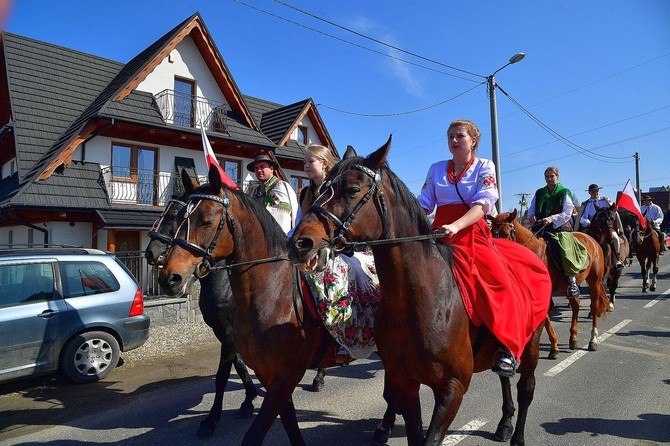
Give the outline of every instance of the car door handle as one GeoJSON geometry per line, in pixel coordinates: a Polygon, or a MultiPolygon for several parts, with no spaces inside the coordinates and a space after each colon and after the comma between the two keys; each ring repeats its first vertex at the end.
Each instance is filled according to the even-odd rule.
{"type": "Polygon", "coordinates": [[[45,318],[51,318],[61,312],[56,310],[51,309],[47,309],[38,315],[38,317],[45,318]]]}

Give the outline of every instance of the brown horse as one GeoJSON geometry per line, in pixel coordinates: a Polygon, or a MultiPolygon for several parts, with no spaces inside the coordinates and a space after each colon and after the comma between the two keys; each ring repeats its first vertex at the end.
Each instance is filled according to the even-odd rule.
{"type": "MultiPolygon", "coordinates": [[[[487,330],[476,327],[469,319],[457,286],[457,280],[452,271],[453,247],[435,242],[430,224],[416,199],[385,163],[390,145],[390,140],[366,158],[356,157],[343,160],[335,166],[322,187],[323,193],[297,226],[289,245],[291,258],[309,268],[319,267],[323,258],[359,244],[369,244],[373,252],[383,298],[375,317],[375,340],[386,371],[385,395],[390,404],[398,408],[405,420],[408,445],[440,445],[461,404],[474,372],[491,371],[496,353],[501,345],[487,330]],[[421,383],[433,389],[434,407],[427,435],[423,436],[419,390],[421,383]]],[[[509,378],[500,376],[503,396],[503,413],[495,435],[501,442],[510,439],[513,445],[524,445],[524,429],[528,408],[533,398],[541,332],[539,325],[521,356],[520,380],[517,386],[519,410],[515,428],[511,423],[515,410],[509,378]]]]}
{"type": "MultiPolygon", "coordinates": [[[[588,284],[591,301],[592,330],[588,347],[589,351],[596,351],[598,344],[598,333],[597,326],[598,318],[604,315],[608,307],[608,296],[603,284],[604,270],[603,252],[599,245],[591,236],[575,231],[574,236],[587,247],[589,259],[588,266],[575,277],[578,284],[582,283],[585,279],[588,284]]],[[[511,213],[502,213],[492,220],[492,232],[494,237],[511,239],[525,246],[538,255],[547,266],[552,280],[553,291],[567,294],[567,280],[565,276],[549,259],[547,252],[547,245],[544,239],[535,236],[531,230],[523,226],[517,219],[516,209],[511,213]]],[[[580,301],[579,297],[568,299],[572,310],[572,318],[570,332],[569,347],[572,351],[577,348],[578,338],[578,320],[580,301]]]]}
{"type": "Polygon", "coordinates": [[[607,286],[609,293],[609,302],[610,308],[614,308],[619,280],[623,272],[623,268],[616,268],[616,260],[625,260],[628,256],[629,248],[627,237],[619,237],[620,241],[620,254],[621,258],[617,259],[617,254],[613,246],[613,238],[611,234],[615,229],[619,220],[615,204],[611,206],[601,208],[596,206],[596,212],[586,233],[597,241],[600,245],[603,251],[605,267],[605,275],[607,286]]]}
{"type": "Polygon", "coordinates": [[[640,265],[643,284],[642,292],[647,292],[647,287],[652,292],[656,290],[660,245],[660,241],[657,233],[653,228],[653,222],[645,217],[645,229],[643,233],[637,224],[631,234],[631,246],[634,251],[640,265]]]}
{"type": "MultiPolygon", "coordinates": [[[[304,446],[305,442],[299,429],[292,394],[308,368],[335,367],[337,345],[331,336],[309,312],[298,295],[297,272],[287,256],[287,237],[269,212],[255,201],[238,191],[232,191],[222,184],[215,166],[209,170],[209,183],[190,192],[183,224],[178,230],[164,261],[159,277],[159,283],[165,292],[172,295],[177,294],[196,275],[203,276],[220,260],[226,260],[235,307],[234,338],[238,351],[248,366],[253,369],[267,392],[258,413],[243,439],[242,446],[260,446],[278,414],[292,446],[304,446]]],[[[384,418],[389,424],[382,427],[389,432],[395,417],[393,410],[389,408],[384,418]]]]}

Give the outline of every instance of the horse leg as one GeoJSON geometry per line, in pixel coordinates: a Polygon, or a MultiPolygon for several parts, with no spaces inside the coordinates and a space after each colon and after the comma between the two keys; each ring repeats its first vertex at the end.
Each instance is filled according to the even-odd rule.
{"type": "Polygon", "coordinates": [[[283,426],[288,435],[289,439],[291,445],[305,445],[304,441],[298,426],[296,411],[292,398],[289,396],[288,400],[282,409],[279,414],[283,426]]]}
{"type": "Polygon", "coordinates": [[[642,292],[645,293],[647,292],[648,282],[648,271],[645,267],[644,262],[640,262],[641,264],[642,286],[642,292]]]}
{"type": "Polygon", "coordinates": [[[233,364],[238,375],[242,381],[245,389],[245,398],[235,416],[240,419],[245,419],[253,416],[254,408],[253,402],[258,394],[256,387],[253,382],[246,365],[243,361],[240,355],[236,351],[233,364]]]}
{"type": "Polygon", "coordinates": [[[281,414],[282,418],[282,423],[287,433],[292,446],[306,446],[298,427],[297,418],[291,396],[295,388],[304,374],[304,368],[301,373],[295,373],[295,369],[287,376],[275,376],[270,379],[261,380],[262,383],[271,383],[271,385],[263,384],[267,391],[262,404],[254,420],[244,436],[242,441],[241,446],[261,446],[267,433],[277,416],[281,414]]]}
{"type": "Polygon", "coordinates": [[[574,350],[577,348],[578,338],[578,319],[580,303],[580,299],[577,297],[568,299],[572,310],[572,318],[571,322],[570,333],[569,346],[570,350],[574,350]]]}
{"type": "Polygon", "coordinates": [[[544,322],[544,327],[546,331],[549,338],[550,344],[550,351],[548,355],[548,359],[553,359],[551,360],[557,359],[559,354],[558,343],[558,337],[554,329],[549,316],[550,315],[546,314],[544,322]]]}
{"type": "Polygon", "coordinates": [[[322,390],[325,384],[324,379],[326,371],[325,369],[321,368],[316,370],[318,371],[317,372],[313,380],[312,386],[311,389],[313,392],[318,392],[322,390]]]}
{"type": "Polygon", "coordinates": [[[222,411],[223,400],[225,388],[229,378],[232,366],[232,360],[228,359],[230,355],[225,350],[223,342],[220,349],[220,359],[215,379],[215,396],[214,401],[206,418],[202,420],[196,434],[198,437],[203,438],[209,437],[213,434],[220,419],[222,411]]]}
{"type": "MultiPolygon", "coordinates": [[[[424,446],[424,442],[419,391],[419,384],[417,383],[401,380],[394,383],[385,384],[385,389],[388,390],[389,400],[389,405],[396,407],[404,419],[408,446],[424,446]]],[[[386,379],[390,380],[388,369],[386,379]]]]}
{"type": "Polygon", "coordinates": [[[517,384],[517,400],[519,409],[516,422],[516,426],[510,444],[513,446],[525,446],[525,426],[529,407],[533,400],[536,381],[535,378],[535,372],[539,358],[539,348],[541,329],[538,329],[526,346],[522,355],[522,362],[520,366],[520,378],[517,384]]]}
{"type": "MultiPolygon", "coordinates": [[[[425,446],[440,446],[462,402],[463,396],[467,390],[467,386],[463,385],[462,381],[453,376],[448,382],[445,388],[434,389],[433,393],[435,401],[433,412],[425,441],[425,446]]],[[[509,380],[507,377],[508,383],[509,387],[509,380]]]]}
{"type": "Polygon", "coordinates": [[[653,293],[656,289],[657,281],[657,275],[659,268],[654,264],[651,270],[652,271],[651,276],[651,283],[649,288],[653,293]]]}
{"type": "Polygon", "coordinates": [[[384,445],[387,443],[393,428],[394,429],[397,410],[390,401],[387,385],[387,380],[384,379],[383,397],[387,403],[387,407],[382,420],[378,425],[373,436],[372,441],[373,445],[384,445]]]}
{"type": "Polygon", "coordinates": [[[512,436],[514,429],[512,422],[516,409],[514,405],[513,397],[511,391],[510,378],[508,377],[499,376],[501,385],[503,399],[502,412],[502,416],[498,424],[494,436],[497,441],[504,442],[508,441],[512,436]]]}

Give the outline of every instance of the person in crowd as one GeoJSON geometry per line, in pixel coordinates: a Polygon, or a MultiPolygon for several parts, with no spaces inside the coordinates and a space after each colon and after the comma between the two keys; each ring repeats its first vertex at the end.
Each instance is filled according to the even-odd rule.
{"type": "Polygon", "coordinates": [[[529,221],[533,226],[533,232],[543,235],[548,244],[548,248],[560,257],[560,262],[556,262],[563,270],[567,278],[568,286],[566,291],[569,298],[579,297],[580,293],[575,277],[586,263],[587,259],[586,247],[579,242],[571,233],[573,229],[570,222],[574,209],[571,192],[559,182],[559,171],[557,167],[551,166],[544,170],[546,186],[537,190],[532,199],[528,211],[529,221]]]}
{"type": "MultiPolygon", "coordinates": [[[[373,257],[370,251],[354,252],[351,256],[342,254],[329,260],[326,270],[321,273],[306,274],[306,279],[316,297],[318,309],[325,326],[340,345],[335,361],[340,364],[348,362],[353,358],[359,359],[368,357],[376,347],[372,334],[374,325],[374,310],[380,302],[379,285],[375,270],[373,257]]],[[[310,181],[309,185],[303,188],[300,193],[298,214],[296,226],[321,193],[325,179],[335,164],[335,159],[330,149],[322,145],[312,144],[307,147],[304,157],[304,170],[310,181]]]]}
{"type": "Polygon", "coordinates": [[[431,165],[418,200],[427,215],[436,209],[433,227],[435,232],[445,236],[439,241],[459,246],[454,255],[466,255],[469,270],[462,277],[466,287],[477,298],[473,300],[474,311],[488,329],[507,348],[499,354],[491,369],[496,373],[508,377],[514,376],[524,346],[546,313],[551,293],[551,285],[547,270],[540,258],[519,244],[505,240],[494,239],[484,217],[491,214],[499,197],[493,161],[475,156],[481,136],[479,129],[473,122],[466,120],[456,120],[450,123],[447,133],[448,148],[452,156],[450,160],[442,160],[431,165]],[[546,301],[539,305],[532,300],[534,296],[546,296],[546,301]]]}
{"type": "Polygon", "coordinates": [[[260,184],[255,187],[251,192],[251,196],[255,199],[259,200],[273,216],[287,234],[294,227],[296,219],[298,207],[297,198],[295,192],[289,183],[280,179],[277,174],[279,167],[278,163],[274,160],[266,155],[260,155],[247,165],[247,170],[254,173],[260,184]]]}
{"type": "MultiPolygon", "coordinates": [[[[600,187],[595,183],[589,185],[587,192],[591,197],[583,203],[584,209],[580,221],[580,231],[587,232],[593,218],[596,214],[598,208],[611,207],[613,203],[611,199],[599,196],[600,187]]],[[[624,265],[620,256],[621,238],[624,234],[618,212],[614,214],[616,219],[614,226],[611,231],[612,243],[616,259],[616,268],[623,269],[624,265]]]]}
{"type": "Polygon", "coordinates": [[[640,209],[642,214],[652,222],[654,230],[658,233],[660,244],[660,253],[661,255],[666,251],[665,240],[665,234],[660,230],[660,226],[663,220],[664,215],[661,209],[657,204],[653,203],[653,198],[649,195],[642,195],[642,205],[640,209]]]}

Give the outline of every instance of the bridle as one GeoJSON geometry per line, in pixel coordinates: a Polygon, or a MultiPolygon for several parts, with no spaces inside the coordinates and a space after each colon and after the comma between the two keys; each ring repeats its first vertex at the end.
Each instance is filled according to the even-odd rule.
{"type": "MultiPolygon", "coordinates": [[[[224,197],[220,197],[212,194],[194,194],[190,195],[187,203],[185,204],[186,208],[184,219],[178,228],[170,242],[172,244],[177,245],[202,257],[202,261],[197,266],[194,272],[197,278],[204,278],[215,265],[217,263],[213,256],[213,251],[223,228],[229,220],[228,208],[230,204],[230,200],[228,196],[228,191],[224,188],[224,197]],[[203,248],[196,244],[189,241],[190,223],[190,216],[203,200],[213,201],[222,205],[222,213],[215,233],[207,248],[203,248]],[[178,238],[178,235],[181,231],[185,224],[186,239],[178,238]]],[[[232,233],[232,221],[229,226],[232,233]]]]}
{"type": "Polygon", "coordinates": [[[322,207],[322,204],[326,204],[334,195],[334,184],[346,171],[339,174],[334,178],[328,181],[323,185],[322,192],[307,212],[322,216],[331,221],[336,229],[331,232],[330,246],[337,252],[340,252],[355,244],[350,242],[351,236],[349,229],[351,224],[354,220],[361,209],[373,196],[378,195],[381,211],[381,218],[382,222],[386,222],[387,207],[384,192],[380,189],[381,177],[380,171],[374,171],[362,165],[354,164],[350,170],[356,170],[363,173],[372,179],[372,184],[368,190],[355,205],[347,217],[342,220],[331,212],[322,207]]]}
{"type": "Polygon", "coordinates": [[[148,234],[151,240],[159,240],[169,247],[173,239],[172,235],[167,235],[166,232],[171,232],[165,230],[161,231],[166,218],[172,210],[173,205],[179,206],[181,207],[175,211],[178,213],[188,204],[183,201],[176,199],[170,199],[167,205],[157,220],[153,224],[148,234]]]}
{"type": "Polygon", "coordinates": [[[513,223],[505,222],[502,223],[496,222],[492,225],[491,231],[493,238],[501,238],[502,232],[503,227],[507,227],[509,231],[509,236],[504,238],[512,241],[516,240],[516,231],[513,223]]]}

